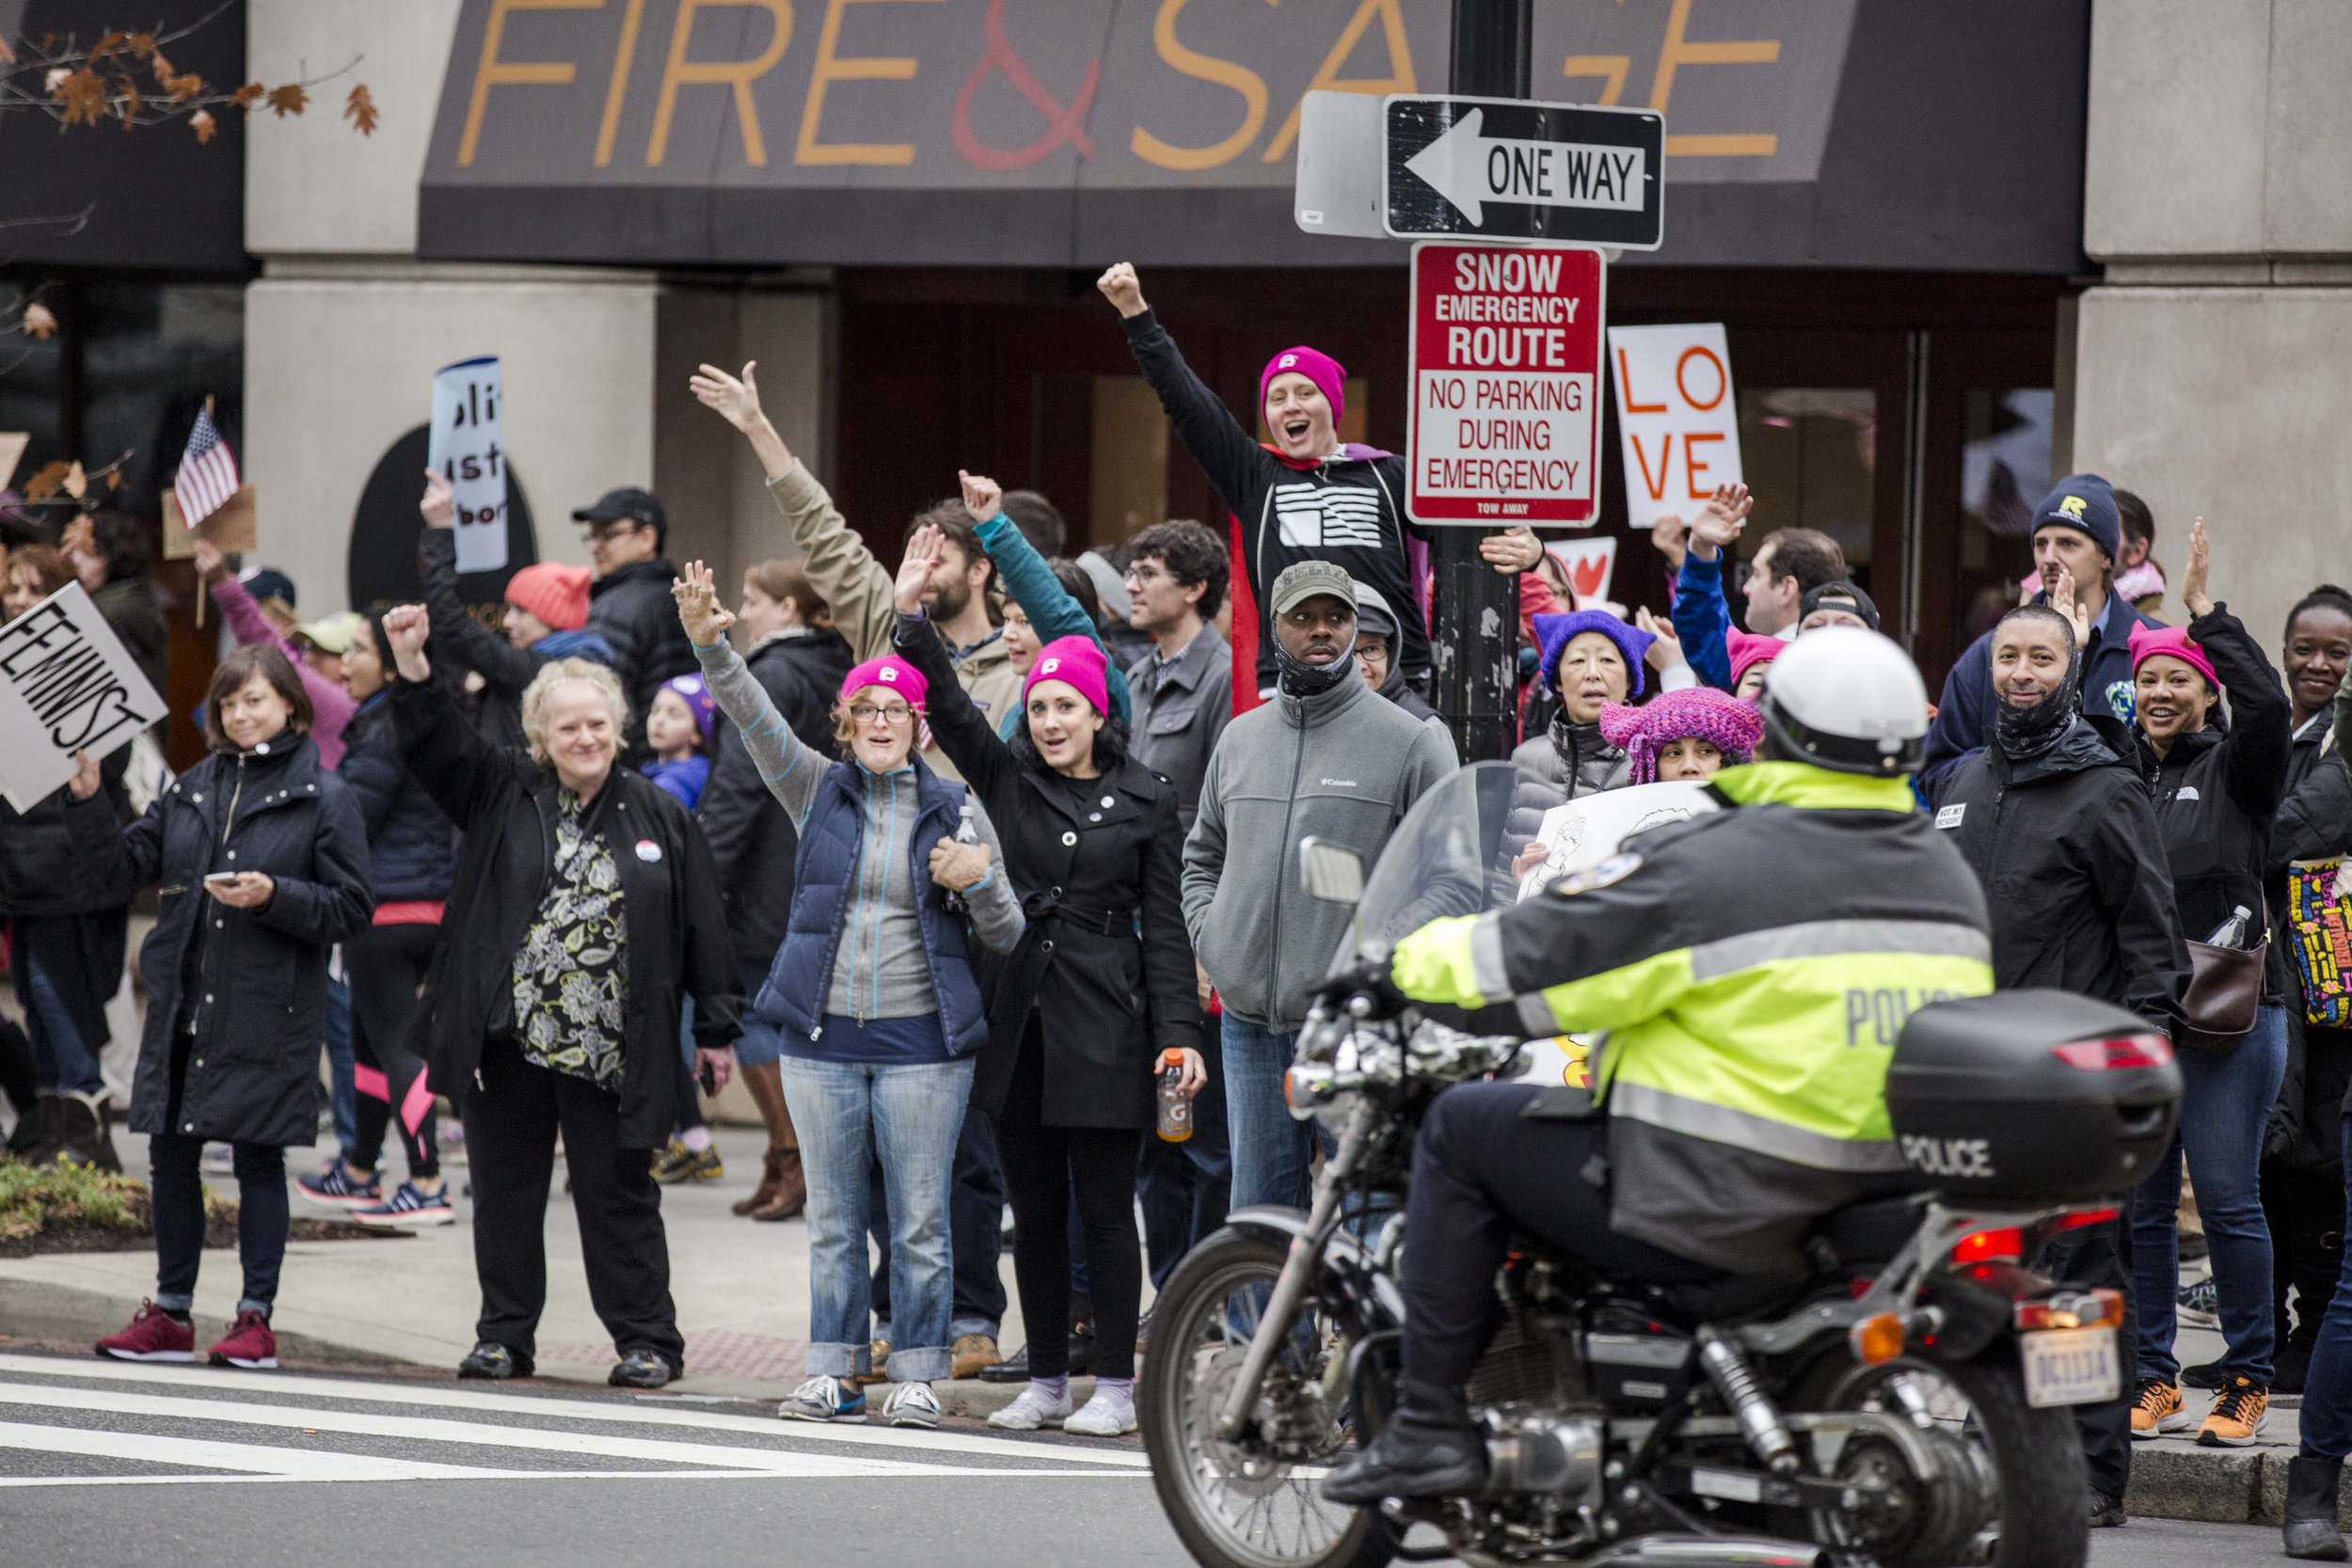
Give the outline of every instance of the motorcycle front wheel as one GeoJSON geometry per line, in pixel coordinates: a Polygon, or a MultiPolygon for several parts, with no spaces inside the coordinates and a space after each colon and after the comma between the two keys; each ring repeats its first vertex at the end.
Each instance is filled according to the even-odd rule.
{"type": "Polygon", "coordinates": [[[1216,1432],[1216,1413],[1232,1385],[1287,1253],[1281,1245],[1228,1227],[1205,1241],[1184,1259],[1154,1301],[1148,1352],[1137,1390],[1138,1414],[1156,1491],[1174,1529],[1202,1568],[1383,1568],[1397,1549],[1393,1531],[1375,1512],[1328,1503],[1320,1495],[1321,1479],[1344,1455],[1352,1416],[1343,1382],[1351,1340],[1320,1314],[1307,1313],[1261,1386],[1243,1435],[1229,1441],[1216,1432]]]}

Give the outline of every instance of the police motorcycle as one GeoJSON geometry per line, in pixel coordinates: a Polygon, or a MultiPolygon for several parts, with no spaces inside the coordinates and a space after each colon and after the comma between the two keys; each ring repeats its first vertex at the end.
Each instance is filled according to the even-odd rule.
{"type": "MultiPolygon", "coordinates": [[[[1322,1498],[1320,1478],[1377,1432],[1399,1375],[1404,1196],[1417,1124],[1435,1097],[1453,1083],[1523,1071],[1528,1041],[1468,1034],[1365,993],[1313,1009],[1284,1085],[1292,1113],[1331,1134],[1311,1211],[1246,1207],[1187,1257],[1157,1297],[1137,1403],[1155,1488],[1175,1530],[1203,1568],[1374,1568],[1395,1560],[1601,1565],[2074,1568],[2086,1560],[2088,1483],[2070,1406],[2117,1397],[2120,1292],[2074,1289],[2034,1272],[2036,1251],[2058,1233],[2102,1220],[2172,1135],[2182,1087],[2168,1042],[2127,1013],[2061,992],[2022,991],[1920,1006],[1900,1029],[1887,1087],[1891,1119],[1920,1189],[1833,1212],[1809,1236],[1806,1276],[1667,1288],[1612,1279],[1530,1243],[1513,1252],[1496,1283],[1497,1330],[1467,1389],[1486,1438],[1489,1478],[1483,1495],[1345,1507],[1322,1498]]],[[[1333,972],[1342,974],[1430,920],[1513,903],[1503,830],[1512,788],[1507,763],[1464,768],[1422,798],[1366,878],[1354,851],[1309,839],[1300,848],[1307,893],[1356,908],[1333,972]]],[[[1591,1095],[1567,1084],[1555,1051],[1546,1097],[1591,1095]]]]}

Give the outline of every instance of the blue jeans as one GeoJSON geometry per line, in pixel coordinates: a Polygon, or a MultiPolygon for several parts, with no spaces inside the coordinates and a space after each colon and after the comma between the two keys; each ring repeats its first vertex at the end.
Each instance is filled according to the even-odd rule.
{"type": "MultiPolygon", "coordinates": [[[[2302,1456],[2340,1460],[2352,1453],[2352,1248],[2345,1248],[2344,1268],[2319,1327],[2307,1377],[2299,1420],[2302,1456]]],[[[2344,1180],[2352,1191],[2352,1118],[2345,1118],[2339,1132],[2344,1154],[2344,1180]]]]}
{"type": "MultiPolygon", "coordinates": [[[[1006,1193],[996,1148],[987,1117],[976,1106],[968,1106],[956,1144],[950,1201],[951,1253],[954,1283],[950,1339],[972,1335],[997,1336],[1007,1303],[1000,1265],[1006,1193]]],[[[891,1324],[889,1226],[891,1210],[882,1172],[878,1165],[869,1173],[868,1230],[885,1255],[871,1277],[872,1309],[880,1325],[891,1324]]]]}
{"type": "Polygon", "coordinates": [[[20,943],[17,950],[24,956],[26,986],[25,1009],[28,1030],[35,1051],[37,1083],[62,1092],[95,1094],[103,1092],[104,1085],[97,1054],[85,1044],[64,1000],[43,967],[31,958],[30,943],[20,943]]]}
{"type": "Polygon", "coordinates": [[[358,1145],[355,1062],[350,1027],[350,993],[348,982],[329,976],[326,983],[326,1032],[325,1044],[329,1063],[331,1121],[340,1145],[349,1155],[358,1145]]]}
{"type": "Polygon", "coordinates": [[[1311,1164],[1318,1141],[1328,1154],[1336,1143],[1316,1122],[1294,1120],[1282,1094],[1283,1077],[1295,1053],[1296,1031],[1277,1032],[1242,1021],[1231,1012],[1223,1013],[1220,1032],[1231,1150],[1231,1204],[1235,1209],[1266,1203],[1305,1210],[1311,1205],[1311,1164]]]}
{"type": "Polygon", "coordinates": [[[2173,1352],[2177,1327],[2178,1251],[2175,1221],[2184,1153],[2207,1236],[2226,1350],[2220,1364],[2223,1380],[2241,1374],[2262,1388],[2270,1385],[2275,1340],[2272,1246],[2259,1195],[2259,1161],[2268,1116],[2280,1085],[2288,1047],[2284,1008],[2264,1006],[2249,1037],[2227,1057],[2180,1053],[2184,1092],[2179,1132],[2134,1194],[2132,1255],[2138,1333],[2137,1376],[2173,1383],[2181,1370],[2173,1352]]]}
{"type": "Polygon", "coordinates": [[[866,1253],[868,1171],[879,1158],[893,1222],[890,1259],[894,1338],[890,1370],[896,1382],[936,1381],[949,1376],[953,1288],[949,1207],[955,1150],[974,1073],[973,1060],[903,1066],[825,1061],[787,1055],[780,1059],[783,1086],[800,1141],[808,1185],[811,1313],[808,1375],[842,1377],[870,1371],[871,1305],[866,1253]]]}

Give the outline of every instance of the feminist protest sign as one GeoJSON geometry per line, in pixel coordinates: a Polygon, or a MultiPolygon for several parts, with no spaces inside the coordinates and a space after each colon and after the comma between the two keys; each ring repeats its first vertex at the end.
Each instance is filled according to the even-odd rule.
{"type": "Polygon", "coordinates": [[[1688,516],[1721,485],[1742,481],[1737,409],[1724,327],[1718,324],[1610,328],[1608,336],[1614,376],[1629,526],[1646,531],[1661,514],[1688,516]]]}
{"type": "Polygon", "coordinates": [[[0,629],[0,792],[22,814],[74,776],[76,750],[103,756],[167,714],[167,706],[109,627],[82,586],[74,581],[0,629]]]}
{"type": "Polygon", "coordinates": [[[450,482],[453,493],[456,567],[461,574],[499,571],[507,565],[508,469],[501,440],[501,379],[499,360],[493,356],[471,359],[443,368],[435,374],[427,464],[450,482]]]}

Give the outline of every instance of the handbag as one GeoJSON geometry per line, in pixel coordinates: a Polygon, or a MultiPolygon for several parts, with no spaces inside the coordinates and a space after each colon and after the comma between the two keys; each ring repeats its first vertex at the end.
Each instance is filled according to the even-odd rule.
{"type": "Polygon", "coordinates": [[[2352,1023],[2352,885],[2342,876],[2342,859],[2292,862],[2288,869],[2289,936],[2302,990],[2306,1022],[2338,1028],[2352,1023]]]}
{"type": "Polygon", "coordinates": [[[2188,1024],[2180,1044],[2207,1056],[2225,1056],[2234,1052],[2252,1030],[2263,994],[2269,934],[2266,909],[2262,915],[2263,941],[2249,948],[2227,947],[2193,941],[2186,943],[2192,962],[2192,974],[2183,1006],[2188,1024]]]}

